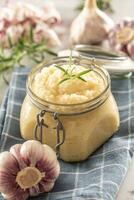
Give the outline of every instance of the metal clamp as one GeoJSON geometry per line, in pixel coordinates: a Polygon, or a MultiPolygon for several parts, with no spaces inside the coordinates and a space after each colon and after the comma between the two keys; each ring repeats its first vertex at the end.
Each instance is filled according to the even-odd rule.
{"type": "MultiPolygon", "coordinates": [[[[59,117],[58,113],[52,113],[54,120],[57,120],[56,127],[52,128],[55,129],[56,129],[57,136],[57,140],[56,143],[57,143],[55,147],[57,157],[60,157],[60,146],[64,143],[65,139],[65,130],[59,118],[59,117]],[[61,136],[61,132],[62,134],[62,139],[61,136]]],[[[49,128],[49,127],[45,122],[44,115],[45,117],[46,112],[49,112],[45,110],[40,110],[42,111],[38,114],[37,115],[37,123],[35,128],[34,135],[35,139],[41,142],[42,144],[43,142],[43,127],[49,128]],[[39,138],[38,135],[38,128],[39,130],[39,138]]]]}
{"type": "Polygon", "coordinates": [[[44,117],[46,113],[46,112],[47,111],[43,110],[38,114],[37,115],[37,124],[35,128],[34,135],[35,139],[41,142],[42,144],[43,136],[43,132],[42,134],[43,126],[47,128],[48,128],[48,127],[47,123],[46,125],[44,121],[44,117]],[[38,131],[39,128],[40,130],[39,139],[37,133],[38,131]]]}
{"type": "Polygon", "coordinates": [[[60,157],[60,146],[64,143],[65,139],[65,130],[58,116],[58,113],[53,113],[54,119],[57,120],[56,128],[57,134],[57,143],[55,149],[56,147],[56,151],[57,157],[60,157]],[[61,140],[60,134],[62,130],[62,138],[61,140]]]}

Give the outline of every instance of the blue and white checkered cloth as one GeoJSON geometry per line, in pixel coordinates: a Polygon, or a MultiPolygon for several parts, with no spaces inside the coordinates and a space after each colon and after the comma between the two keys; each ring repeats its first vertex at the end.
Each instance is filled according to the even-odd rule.
{"type": "MultiPolygon", "coordinates": [[[[60,177],[57,181],[53,190],[49,193],[38,196],[30,199],[39,200],[106,200],[116,200],[116,195],[119,189],[120,185],[124,178],[131,160],[133,154],[134,148],[134,80],[134,76],[130,77],[132,78],[126,79],[116,78],[112,79],[112,90],[117,102],[120,113],[121,123],[120,130],[111,138],[100,148],[85,161],[80,163],[71,164],[60,161],[61,169],[60,177]]],[[[13,74],[12,78],[7,94],[4,99],[0,111],[0,133],[1,137],[0,144],[0,151],[8,150],[13,144],[18,143],[22,143],[23,141],[20,134],[19,122],[20,108],[26,93],[25,86],[27,76],[29,69],[25,67],[26,68],[17,68],[13,74]]],[[[4,200],[1,196],[0,200],[4,200]]]]}

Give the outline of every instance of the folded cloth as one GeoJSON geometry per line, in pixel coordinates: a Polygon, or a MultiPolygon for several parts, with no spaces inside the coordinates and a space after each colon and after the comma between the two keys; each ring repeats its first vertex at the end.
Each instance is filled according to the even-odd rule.
{"type": "MultiPolygon", "coordinates": [[[[112,79],[112,90],[117,102],[120,113],[121,125],[120,130],[112,137],[100,148],[85,161],[84,162],[72,164],[73,163],[66,163],[60,160],[61,171],[60,175],[52,191],[48,193],[29,199],[42,200],[86,200],[84,199],[93,200],[116,200],[116,195],[119,189],[120,185],[123,180],[131,160],[134,149],[134,104],[132,99],[134,99],[134,75],[128,79],[116,78],[112,79]]],[[[25,88],[27,75],[30,69],[26,67],[24,68],[18,68],[14,71],[10,85],[7,93],[3,101],[0,112],[0,132],[1,136],[0,145],[0,151],[8,150],[13,144],[18,143],[22,143],[24,140],[21,138],[19,125],[19,118],[21,106],[26,93],[26,89],[25,88]]],[[[1,195],[0,200],[4,200],[1,195]]]]}

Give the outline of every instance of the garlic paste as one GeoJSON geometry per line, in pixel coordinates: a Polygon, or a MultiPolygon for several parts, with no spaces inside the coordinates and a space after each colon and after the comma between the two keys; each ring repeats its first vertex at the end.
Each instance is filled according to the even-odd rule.
{"type": "MultiPolygon", "coordinates": [[[[109,81],[106,76],[107,72],[103,69],[103,78],[101,75],[101,70],[99,67],[100,73],[96,73],[98,69],[89,71],[89,72],[82,75],[81,76],[83,80],[75,77],[70,78],[61,82],[65,78],[67,78],[64,71],[56,67],[55,64],[51,64],[50,66],[44,67],[36,72],[33,76],[32,81],[28,81],[28,85],[32,92],[32,94],[27,94],[24,101],[22,106],[20,120],[21,134],[24,139],[34,139],[34,131],[36,124],[36,117],[42,108],[43,110],[42,103],[47,104],[46,108],[50,111],[59,113],[60,119],[65,130],[65,139],[64,143],[60,147],[60,158],[64,160],[69,162],[80,161],[84,160],[93,152],[107,140],[112,134],[118,130],[119,124],[119,115],[116,103],[110,89],[109,81]],[[33,98],[35,94],[36,98],[33,98]],[[39,104],[38,102],[43,102],[39,104]]],[[[56,122],[53,117],[51,113],[47,112],[44,117],[45,124],[47,124],[49,128],[43,127],[43,143],[50,145],[54,150],[56,145],[56,130],[53,128],[56,126],[56,122]]],[[[73,64],[70,67],[68,63],[63,63],[63,65],[60,65],[63,69],[69,73],[77,75],[84,71],[89,69],[83,65],[73,64]]]]}

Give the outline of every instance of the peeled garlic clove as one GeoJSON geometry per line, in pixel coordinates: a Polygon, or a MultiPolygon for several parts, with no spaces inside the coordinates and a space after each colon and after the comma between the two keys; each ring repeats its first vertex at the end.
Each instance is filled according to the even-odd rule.
{"type": "Polygon", "coordinates": [[[112,28],[114,23],[113,22],[111,18],[110,18],[103,12],[97,8],[96,0],[86,0],[85,2],[85,6],[81,13],[79,15],[73,22],[71,28],[70,38],[71,44],[96,44],[100,43],[107,38],[108,33],[111,28],[112,28]]]}

